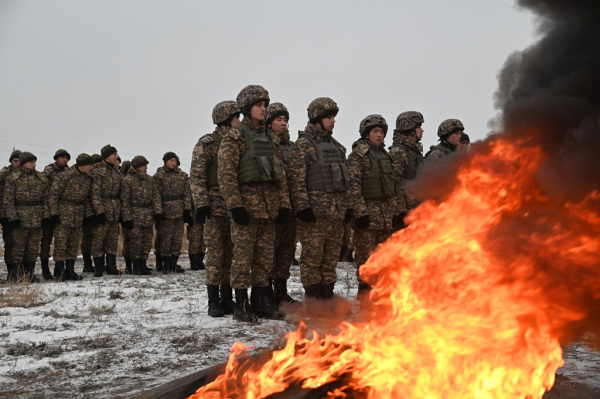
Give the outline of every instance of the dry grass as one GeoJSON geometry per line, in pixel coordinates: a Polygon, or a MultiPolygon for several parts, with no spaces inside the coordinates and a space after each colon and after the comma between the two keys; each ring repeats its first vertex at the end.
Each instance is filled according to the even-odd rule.
{"type": "Polygon", "coordinates": [[[31,284],[27,282],[23,282],[21,283],[10,284],[7,288],[0,291],[0,308],[11,307],[18,307],[27,308],[44,305],[47,302],[44,297],[43,292],[39,284],[31,284]]]}

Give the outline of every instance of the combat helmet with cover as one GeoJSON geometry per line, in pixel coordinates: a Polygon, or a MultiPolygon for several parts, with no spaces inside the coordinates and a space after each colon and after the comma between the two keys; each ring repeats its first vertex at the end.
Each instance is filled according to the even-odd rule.
{"type": "Polygon", "coordinates": [[[220,102],[214,107],[212,113],[212,117],[213,123],[217,125],[220,123],[228,121],[233,115],[240,114],[241,110],[236,101],[231,100],[220,102]]]}
{"type": "Polygon", "coordinates": [[[437,134],[440,138],[444,137],[456,132],[460,131],[464,131],[464,126],[460,120],[456,119],[447,119],[442,122],[439,126],[437,134]]]}
{"type": "Polygon", "coordinates": [[[268,127],[278,116],[285,116],[289,122],[289,110],[281,103],[277,102],[268,105],[265,116],[266,124],[268,127]]]}
{"type": "Polygon", "coordinates": [[[418,127],[424,123],[424,119],[423,115],[419,112],[415,111],[407,111],[398,115],[396,122],[396,131],[401,132],[406,132],[408,135],[414,128],[418,127]]]}
{"type": "Polygon", "coordinates": [[[386,121],[383,116],[377,114],[373,114],[366,117],[361,121],[359,126],[359,130],[361,137],[365,138],[368,134],[370,130],[376,127],[381,127],[384,131],[384,136],[386,135],[388,130],[388,126],[386,121]]]}
{"type": "Polygon", "coordinates": [[[311,123],[317,123],[322,119],[329,116],[336,116],[339,110],[337,103],[330,98],[326,97],[319,97],[312,101],[309,105],[307,109],[308,113],[308,118],[311,123]]]}
{"type": "Polygon", "coordinates": [[[267,107],[270,101],[270,100],[268,91],[263,87],[259,85],[248,85],[241,90],[236,99],[238,106],[242,111],[245,115],[249,113],[249,109],[255,104],[261,101],[265,101],[267,107]]]}

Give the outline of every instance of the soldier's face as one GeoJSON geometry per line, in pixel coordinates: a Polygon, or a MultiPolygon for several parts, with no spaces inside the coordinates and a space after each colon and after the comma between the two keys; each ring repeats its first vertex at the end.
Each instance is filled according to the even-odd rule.
{"type": "Polygon", "coordinates": [[[69,158],[66,156],[59,156],[56,161],[59,166],[67,166],[68,162],[69,162],[69,158]]]}
{"type": "Polygon", "coordinates": [[[332,132],[334,128],[335,122],[335,116],[331,116],[329,117],[323,118],[321,123],[323,127],[324,130],[328,132],[332,132]]]}
{"type": "Polygon", "coordinates": [[[251,115],[250,115],[252,119],[258,121],[262,121],[265,119],[266,105],[265,101],[261,101],[253,106],[251,109],[251,115]]]}
{"type": "Polygon", "coordinates": [[[141,173],[144,174],[146,174],[148,167],[147,165],[144,165],[134,168],[141,173]]]}
{"type": "Polygon", "coordinates": [[[117,153],[113,153],[115,154],[112,154],[106,158],[105,157],[105,161],[111,164],[116,165],[117,165],[118,158],[118,154],[117,153]]]}
{"type": "Polygon", "coordinates": [[[421,141],[421,140],[423,136],[424,130],[424,129],[420,126],[415,129],[415,133],[416,135],[417,141],[421,141]]]}
{"type": "Polygon", "coordinates": [[[12,167],[16,169],[20,168],[20,162],[19,158],[13,158],[11,161],[11,163],[12,167]]]}
{"type": "Polygon", "coordinates": [[[169,169],[175,169],[177,166],[177,158],[171,158],[165,162],[165,166],[169,169]]]}
{"type": "Polygon", "coordinates": [[[284,116],[280,116],[273,120],[273,121],[271,125],[271,130],[275,133],[282,133],[286,131],[288,126],[288,122],[286,117],[284,116]]]}
{"type": "Polygon", "coordinates": [[[462,132],[458,131],[449,136],[447,140],[450,144],[457,146],[460,144],[461,133],[462,132]]]}
{"type": "Polygon", "coordinates": [[[21,166],[27,169],[31,170],[35,170],[36,166],[36,161],[30,161],[21,166]]]}
{"type": "Polygon", "coordinates": [[[240,115],[238,114],[234,116],[231,122],[231,127],[235,127],[236,126],[240,123],[240,115]]]}
{"type": "Polygon", "coordinates": [[[90,164],[92,165],[77,166],[77,167],[82,173],[89,174],[94,167],[94,164],[90,164]]]}
{"type": "Polygon", "coordinates": [[[383,142],[385,137],[384,130],[380,127],[375,127],[369,132],[368,137],[369,141],[375,145],[381,145],[383,142]]]}

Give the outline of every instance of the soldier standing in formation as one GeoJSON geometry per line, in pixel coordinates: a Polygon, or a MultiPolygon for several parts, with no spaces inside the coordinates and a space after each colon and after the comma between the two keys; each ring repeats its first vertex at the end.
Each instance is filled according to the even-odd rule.
{"type": "MultiPolygon", "coordinates": [[[[83,272],[88,273],[95,273],[95,269],[93,265],[91,252],[92,246],[93,228],[99,226],[95,214],[94,214],[84,220],[82,229],[81,252],[84,263],[83,272]]],[[[93,166],[92,170],[100,164],[103,160],[100,154],[92,154],[93,166]]],[[[54,277],[58,278],[58,277],[55,271],[54,277]]]]}
{"type": "Polygon", "coordinates": [[[439,144],[430,147],[430,151],[426,155],[427,160],[436,159],[441,159],[453,153],[457,150],[457,146],[460,144],[461,134],[464,130],[464,127],[461,121],[457,119],[447,119],[441,123],[438,129],[439,144]]]}
{"type": "MultiPolygon", "coordinates": [[[[121,225],[121,231],[123,242],[122,251],[122,255],[125,261],[125,268],[123,271],[124,274],[133,274],[132,265],[132,260],[130,250],[130,239],[129,235],[130,229],[125,228],[123,225],[123,202],[121,199],[121,213],[119,221],[121,225]]],[[[133,169],[131,167],[131,161],[127,160],[121,164],[120,169],[123,179],[131,170],[133,173],[133,169]]],[[[121,186],[123,183],[122,179],[121,186]]]]}
{"type": "Polygon", "coordinates": [[[302,248],[300,263],[301,277],[306,297],[329,299],[334,297],[334,286],[337,279],[336,268],[341,248],[344,229],[344,220],[352,220],[352,207],[347,191],[349,184],[349,176],[346,165],[345,148],[332,137],[336,116],[339,110],[337,105],[331,98],[321,97],[312,101],[308,108],[309,122],[304,132],[299,132],[299,137],[290,153],[288,169],[288,179],[290,183],[293,206],[299,220],[297,232],[302,248]]]}
{"type": "Polygon", "coordinates": [[[3,168],[0,172],[0,222],[2,227],[4,246],[4,260],[6,265],[12,265],[14,263],[11,255],[13,246],[12,233],[12,228],[7,217],[4,205],[4,190],[7,178],[15,171],[20,168],[20,162],[19,157],[22,151],[18,150],[14,150],[9,157],[9,165],[3,168]]]}
{"type": "Polygon", "coordinates": [[[231,234],[234,247],[234,254],[231,269],[231,285],[235,290],[236,303],[234,313],[234,319],[247,322],[255,320],[255,316],[280,320],[284,316],[278,311],[278,307],[267,295],[270,274],[274,260],[275,222],[285,223],[291,215],[291,208],[281,153],[271,136],[265,130],[265,113],[270,99],[267,91],[262,86],[250,85],[241,90],[237,98],[237,103],[245,117],[242,122],[228,131],[222,141],[218,154],[218,181],[224,199],[233,219],[231,234]],[[252,285],[251,308],[248,304],[248,289],[252,285]]]}
{"type": "Polygon", "coordinates": [[[233,244],[231,240],[231,221],[218,181],[218,151],[223,138],[231,128],[237,126],[240,122],[240,109],[235,101],[222,101],[215,106],[212,113],[212,120],[217,126],[214,132],[201,137],[193,150],[190,177],[191,188],[196,209],[195,222],[200,226],[204,226],[208,256],[206,260],[206,282],[208,294],[208,314],[213,317],[222,317],[226,314],[233,314],[235,305],[230,284],[230,272],[233,255],[233,244]]]}

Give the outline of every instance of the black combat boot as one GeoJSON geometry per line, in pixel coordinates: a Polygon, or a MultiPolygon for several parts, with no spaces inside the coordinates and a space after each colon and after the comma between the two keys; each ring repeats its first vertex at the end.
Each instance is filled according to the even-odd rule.
{"type": "Polygon", "coordinates": [[[276,309],[268,305],[265,297],[267,293],[268,287],[261,287],[253,286],[251,294],[251,303],[252,311],[257,317],[275,320],[283,320],[283,314],[276,309]]]}
{"type": "Polygon", "coordinates": [[[84,253],[86,254],[82,254],[82,257],[84,262],[84,266],[82,271],[86,273],[94,273],[95,271],[92,261],[92,258],[90,253],[84,253]]]}
{"type": "Polygon", "coordinates": [[[200,252],[199,254],[198,252],[198,261],[200,269],[201,270],[205,270],[205,263],[203,262],[205,255],[205,253],[204,252],[200,252]]]}
{"type": "Polygon", "coordinates": [[[144,268],[144,260],[142,259],[135,259],[132,261],[133,265],[133,271],[132,271],[134,275],[151,275],[152,271],[145,270],[148,268],[144,268]]]}
{"type": "Polygon", "coordinates": [[[278,309],[278,305],[275,300],[275,294],[273,288],[273,281],[274,280],[270,279],[268,284],[266,287],[262,287],[264,292],[263,299],[266,305],[275,309],[278,309]]]}
{"type": "Polygon", "coordinates": [[[17,265],[14,263],[8,263],[7,266],[8,275],[7,276],[7,283],[16,283],[18,280],[18,274],[17,265]]]}
{"type": "Polygon", "coordinates": [[[55,264],[54,270],[54,274],[59,281],[64,281],[65,279],[64,274],[65,276],[65,262],[63,261],[56,261],[55,264]]]}
{"type": "Polygon", "coordinates": [[[95,271],[94,273],[95,277],[102,277],[104,273],[105,265],[105,255],[103,255],[99,257],[94,257],[93,259],[95,267],[95,271]]]}
{"type": "Polygon", "coordinates": [[[219,292],[219,286],[207,286],[208,298],[208,315],[212,317],[223,317],[225,313],[222,308],[220,303],[219,292]]]}
{"type": "Polygon", "coordinates": [[[346,247],[342,247],[340,253],[339,262],[352,262],[354,261],[353,254],[353,250],[346,247]]]}
{"type": "Polygon", "coordinates": [[[321,299],[321,285],[319,284],[311,284],[313,285],[306,286],[304,287],[305,293],[305,298],[321,299]]]}
{"type": "Polygon", "coordinates": [[[127,257],[124,257],[125,261],[125,265],[124,274],[134,274],[134,272],[132,268],[132,259],[127,257]]]}
{"type": "Polygon", "coordinates": [[[106,270],[107,274],[112,275],[118,275],[121,273],[120,272],[117,267],[116,262],[116,254],[106,254],[106,270]]]}
{"type": "Polygon", "coordinates": [[[163,260],[159,253],[157,252],[155,252],[155,264],[156,262],[155,268],[157,272],[159,271],[163,271],[163,260]]]}
{"type": "Polygon", "coordinates": [[[334,290],[335,282],[332,283],[320,285],[321,294],[321,298],[324,299],[333,299],[334,295],[334,290]]]}
{"type": "Polygon", "coordinates": [[[153,269],[149,268],[147,265],[147,259],[141,259],[141,263],[140,265],[142,270],[146,272],[148,276],[153,274],[153,269]]]}
{"type": "Polygon", "coordinates": [[[234,312],[233,317],[236,320],[244,322],[252,322],[256,321],[256,317],[253,313],[249,304],[248,300],[248,296],[247,289],[235,289],[235,296],[236,300],[234,312]]]}
{"type": "Polygon", "coordinates": [[[163,274],[170,274],[174,271],[172,271],[171,260],[173,259],[169,256],[168,256],[161,257],[161,258],[163,269],[163,274]]]}
{"type": "Polygon", "coordinates": [[[220,286],[220,299],[221,307],[225,314],[234,314],[235,304],[233,300],[232,289],[230,285],[226,284],[220,286]]]}
{"type": "Polygon", "coordinates": [[[180,273],[184,273],[186,271],[182,267],[177,264],[177,263],[179,256],[173,255],[171,258],[171,264],[172,272],[180,273]]]}
{"type": "Polygon", "coordinates": [[[190,270],[196,271],[201,269],[198,261],[198,254],[188,253],[188,255],[190,262],[190,270]]]}
{"type": "Polygon", "coordinates": [[[287,294],[287,279],[275,279],[274,281],[275,299],[275,303],[279,305],[283,304],[292,304],[299,302],[287,294]]]}
{"type": "Polygon", "coordinates": [[[51,280],[53,279],[53,275],[50,271],[49,268],[49,259],[40,259],[42,271],[43,278],[46,280],[51,280]]]}
{"type": "Polygon", "coordinates": [[[75,260],[69,260],[65,261],[65,271],[63,281],[78,281],[83,279],[83,277],[78,275],[75,271],[74,268],[75,264],[75,260]]]}
{"type": "Polygon", "coordinates": [[[30,283],[40,282],[39,281],[39,280],[35,275],[35,266],[36,262],[25,262],[24,264],[27,275],[26,277],[30,283]]]}

